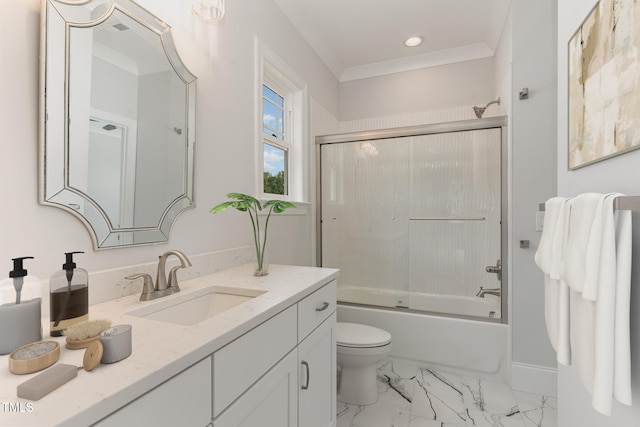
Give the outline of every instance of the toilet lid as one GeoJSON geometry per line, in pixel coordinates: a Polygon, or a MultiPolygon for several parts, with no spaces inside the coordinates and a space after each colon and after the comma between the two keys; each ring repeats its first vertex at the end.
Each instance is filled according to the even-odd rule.
{"type": "Polygon", "coordinates": [[[348,347],[376,347],[383,346],[391,342],[391,334],[385,330],[366,325],[351,323],[338,322],[337,325],[336,337],[337,345],[348,347]]]}

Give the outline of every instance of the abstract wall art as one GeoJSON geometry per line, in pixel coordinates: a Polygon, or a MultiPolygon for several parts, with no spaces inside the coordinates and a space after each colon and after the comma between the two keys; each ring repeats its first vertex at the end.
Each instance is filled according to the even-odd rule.
{"type": "Polygon", "coordinates": [[[640,142],[640,2],[632,0],[600,0],[593,9],[570,40],[568,48],[568,66],[569,70],[568,83],[569,120],[568,127],[568,169],[573,170],[639,148],[640,142]]]}

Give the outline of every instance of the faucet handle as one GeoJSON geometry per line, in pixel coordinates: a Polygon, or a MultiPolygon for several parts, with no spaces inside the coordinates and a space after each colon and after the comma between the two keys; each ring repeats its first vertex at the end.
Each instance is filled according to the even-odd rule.
{"type": "Polygon", "coordinates": [[[143,277],[144,281],[143,286],[143,290],[140,297],[140,301],[146,301],[151,300],[155,298],[155,290],[152,277],[146,273],[141,273],[128,276],[124,279],[130,280],[134,280],[138,278],[143,277]]]}
{"type": "Polygon", "coordinates": [[[170,269],[167,288],[168,293],[171,294],[175,293],[180,292],[180,289],[178,284],[177,275],[177,270],[178,270],[183,267],[180,265],[176,266],[170,269]]]}

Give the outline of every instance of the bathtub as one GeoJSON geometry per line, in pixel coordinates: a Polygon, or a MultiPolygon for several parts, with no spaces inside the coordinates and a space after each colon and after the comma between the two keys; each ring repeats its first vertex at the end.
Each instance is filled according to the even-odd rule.
{"type": "MultiPolygon", "coordinates": [[[[351,288],[338,288],[338,321],[360,323],[378,327],[389,331],[392,336],[392,350],[390,358],[422,367],[430,367],[459,374],[477,376],[505,382],[509,381],[510,362],[509,339],[509,330],[506,324],[422,313],[412,311],[357,305],[344,302],[343,298],[356,297],[355,293],[362,290],[351,288]]],[[[360,304],[374,304],[374,301],[388,303],[397,299],[394,291],[377,290],[373,291],[362,292],[360,304]]],[[[460,306],[459,301],[444,301],[448,298],[441,295],[439,299],[426,298],[418,304],[433,308],[435,304],[460,306]]],[[[476,298],[482,302],[476,304],[468,303],[475,310],[481,308],[486,313],[492,303],[489,299],[476,298]]],[[[417,302],[420,296],[411,295],[417,302]]],[[[415,304],[412,298],[411,303],[413,309],[415,304]]],[[[465,316],[472,315],[465,312],[465,316]]]]}

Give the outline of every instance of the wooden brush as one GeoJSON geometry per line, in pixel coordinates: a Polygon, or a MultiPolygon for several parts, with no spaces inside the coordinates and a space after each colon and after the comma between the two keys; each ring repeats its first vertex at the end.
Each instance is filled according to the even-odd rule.
{"type": "Polygon", "coordinates": [[[111,320],[99,319],[97,320],[85,321],[73,325],[69,327],[62,332],[66,337],[66,347],[69,349],[78,349],[87,348],[92,341],[99,340],[99,333],[111,326],[111,320]]]}

